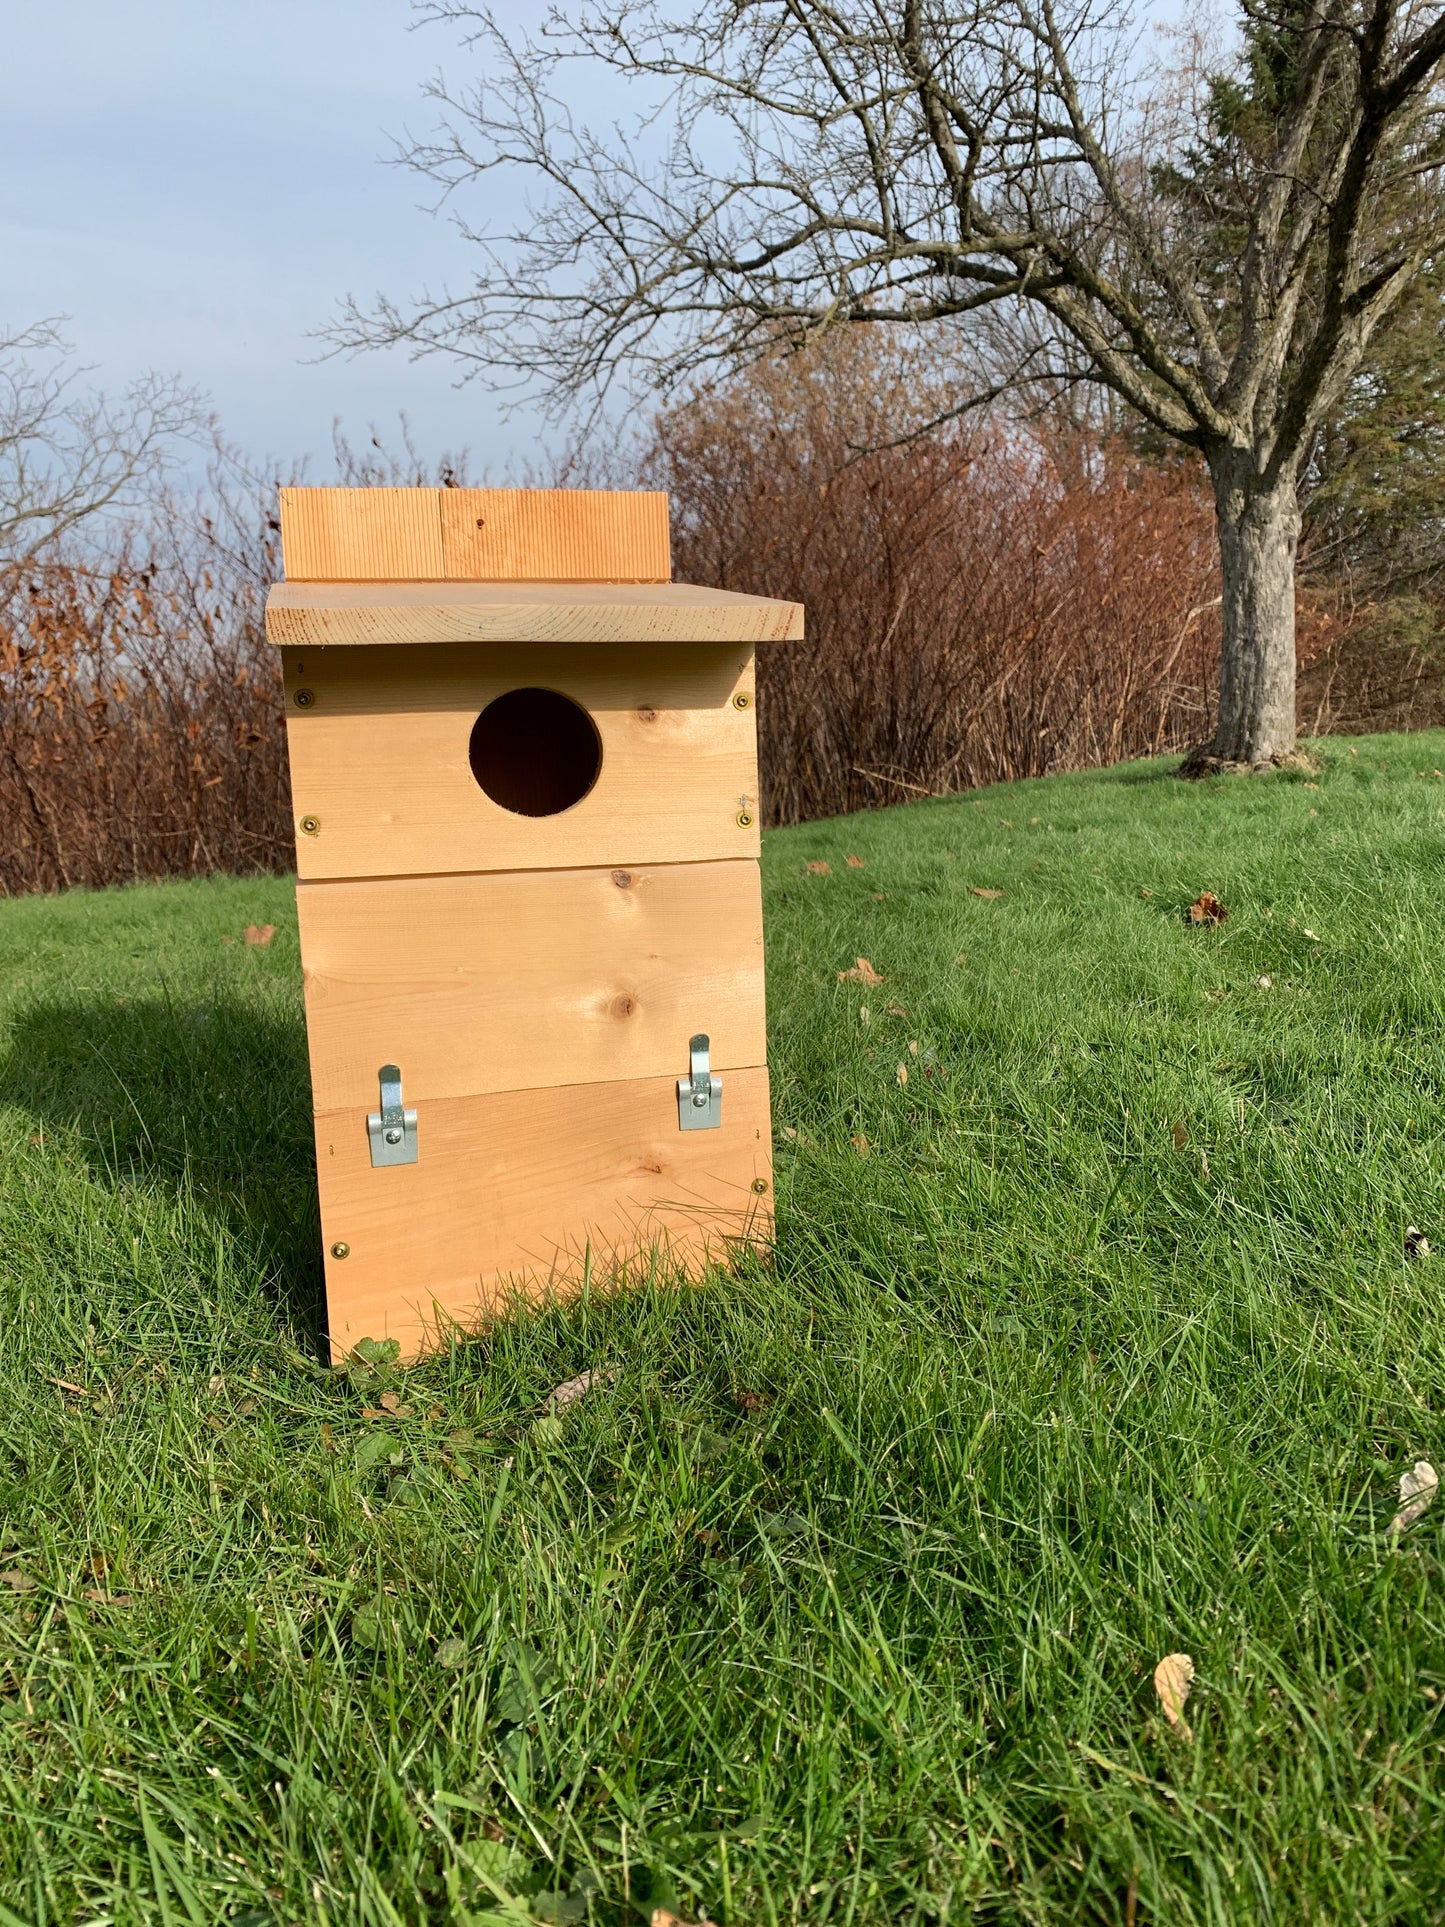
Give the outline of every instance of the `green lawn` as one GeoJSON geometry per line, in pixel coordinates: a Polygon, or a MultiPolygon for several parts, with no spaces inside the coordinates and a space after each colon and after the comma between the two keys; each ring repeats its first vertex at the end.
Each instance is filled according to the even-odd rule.
{"type": "Polygon", "coordinates": [[[1445,1497],[1397,1544],[1388,1532],[1401,1474],[1422,1457],[1445,1469],[1444,735],[1325,744],[1323,772],[1186,787],[1155,763],[775,833],[766,848],[779,1210],[776,1267],[547,1312],[408,1370],[316,1364],[316,1241],[297,945],[289,884],[232,880],[0,903],[0,1923],[642,1922],[655,1905],[720,1922],[1419,1922],[1444,1920],[1445,1497]],[[1161,1717],[1151,1673],[1174,1650],[1196,1662],[1187,1739],[1161,1717]],[[552,1385],[599,1364],[621,1375],[558,1418],[537,1420],[552,1385]],[[1206,887],[1231,908],[1223,928],[1190,928],[1185,908],[1206,887]],[[268,949],[225,943],[252,920],[279,926],[268,949]],[[861,956],[887,981],[839,982],[861,956]],[[1406,1257],[1412,1223],[1442,1255],[1406,1257]]]}

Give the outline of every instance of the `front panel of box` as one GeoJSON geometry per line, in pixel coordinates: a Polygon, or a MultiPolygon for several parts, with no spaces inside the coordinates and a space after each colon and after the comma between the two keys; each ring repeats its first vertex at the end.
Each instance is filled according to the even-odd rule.
{"type": "Polygon", "coordinates": [[[752,1067],[765,1061],[762,916],[758,864],[747,859],[712,863],[301,883],[298,901],[315,1110],[377,1106],[379,1066],[397,1065],[407,1104],[516,1089],[687,1074],[689,1037],[706,1032],[715,1071],[752,1067]]]}
{"type": "Polygon", "coordinates": [[[717,860],[759,854],[753,654],[747,645],[628,644],[599,648],[584,645],[420,644],[403,647],[289,648],[283,651],[298,872],[303,880],[717,860]]]}
{"type": "Polygon", "coordinates": [[[450,1321],[469,1328],[519,1295],[532,1300],[575,1292],[586,1277],[603,1284],[645,1275],[656,1250],[669,1276],[676,1267],[696,1276],[706,1262],[724,1261],[741,1240],[768,1236],[772,1199],[767,1072],[758,1067],[723,1074],[719,1129],[680,1131],[675,1079],[657,1078],[445,1099],[417,1106],[417,1162],[379,1169],[370,1164],[364,1111],[322,1111],[315,1120],[331,1343],[344,1351],[363,1338],[398,1338],[408,1354],[433,1341],[450,1321]]]}

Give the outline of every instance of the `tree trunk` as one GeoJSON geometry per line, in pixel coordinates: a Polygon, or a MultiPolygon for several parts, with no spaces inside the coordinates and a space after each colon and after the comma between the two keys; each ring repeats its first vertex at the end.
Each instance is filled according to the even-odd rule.
{"type": "Polygon", "coordinates": [[[1214,741],[1195,750],[1185,764],[1189,774],[1226,765],[1265,768],[1294,753],[1296,740],[1295,567],[1300,517],[1294,474],[1272,482],[1264,480],[1249,453],[1227,447],[1211,451],[1209,462],[1215,496],[1222,564],[1222,645],[1218,721],[1214,741]]]}

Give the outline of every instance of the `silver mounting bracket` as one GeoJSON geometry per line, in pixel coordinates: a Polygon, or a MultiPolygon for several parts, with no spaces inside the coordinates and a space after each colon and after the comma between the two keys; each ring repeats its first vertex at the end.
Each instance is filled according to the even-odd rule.
{"type": "Polygon", "coordinates": [[[389,1064],[381,1066],[378,1073],[380,1088],[380,1111],[369,1115],[367,1121],[372,1166],[376,1167],[417,1163],[418,1157],[417,1110],[403,1107],[401,1072],[398,1066],[389,1064]]]}
{"type": "Polygon", "coordinates": [[[679,1128],[683,1130],[716,1129],[721,1125],[722,1079],[710,1070],[710,1038],[705,1034],[697,1034],[690,1039],[690,1075],[677,1080],[679,1128]]]}

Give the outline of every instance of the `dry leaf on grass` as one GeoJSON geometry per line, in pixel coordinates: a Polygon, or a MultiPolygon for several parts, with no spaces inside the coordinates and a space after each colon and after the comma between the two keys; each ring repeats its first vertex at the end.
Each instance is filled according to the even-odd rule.
{"type": "Polygon", "coordinates": [[[245,928],[244,941],[247,946],[256,947],[267,947],[275,936],[276,926],[269,924],[259,926],[252,922],[245,928]]]}
{"type": "Polygon", "coordinates": [[[1400,1509],[1393,1518],[1389,1530],[1393,1534],[1401,1534],[1420,1518],[1433,1500],[1438,1489],[1439,1479],[1435,1468],[1427,1461],[1421,1460],[1416,1462],[1412,1470],[1402,1475],[1399,1486],[1400,1509]]]}
{"type": "Polygon", "coordinates": [[[856,854],[849,854],[846,859],[848,867],[859,869],[865,867],[865,860],[856,854]]]}
{"type": "Polygon", "coordinates": [[[831,874],[831,865],[825,860],[812,860],[806,866],[806,873],[809,874],[826,876],[831,874]]]}
{"type": "Polygon", "coordinates": [[[885,977],[876,971],[869,960],[861,956],[856,959],[854,966],[838,973],[838,982],[858,982],[870,987],[878,985],[886,981],[885,977]]]}
{"type": "Polygon", "coordinates": [[[1417,1227],[1411,1224],[1407,1229],[1403,1242],[1404,1251],[1406,1256],[1413,1259],[1423,1259],[1429,1256],[1431,1248],[1426,1235],[1417,1227]]]}
{"type": "Polygon", "coordinates": [[[869,1141],[866,1135],[860,1132],[851,1136],[850,1141],[860,1158],[866,1158],[869,1153],[869,1141]]]}
{"type": "Polygon", "coordinates": [[[972,886],[970,893],[978,897],[991,900],[1002,898],[1005,893],[1002,889],[996,888],[972,886]]]}
{"type": "Polygon", "coordinates": [[[897,1067],[896,1076],[896,1081],[901,1086],[905,1086],[908,1081],[908,1071],[906,1066],[900,1062],[897,1067]]]}
{"type": "Polygon", "coordinates": [[[1172,1136],[1175,1149],[1181,1152],[1185,1147],[1188,1140],[1187,1126],[1180,1120],[1175,1122],[1172,1128],[1172,1136]]]}
{"type": "Polygon", "coordinates": [[[890,1001],[886,1008],[887,1014],[894,1017],[905,1019],[909,1016],[908,1009],[895,1001],[890,1001]]]}
{"type": "Polygon", "coordinates": [[[1188,920],[1194,924],[1222,924],[1229,916],[1229,909],[1212,891],[1204,890],[1188,909],[1188,920]]]}
{"type": "Polygon", "coordinates": [[[621,1364],[587,1371],[556,1386],[544,1403],[546,1411],[555,1413],[578,1401],[594,1388],[615,1383],[621,1377],[621,1364]]]}
{"type": "Polygon", "coordinates": [[[1194,1677],[1194,1663],[1188,1654],[1174,1653],[1164,1656],[1154,1670],[1154,1685],[1167,1721],[1188,1740],[1192,1740],[1192,1731],[1182,1714],[1194,1677]]]}
{"type": "Polygon", "coordinates": [[[650,1919],[650,1927],[691,1927],[689,1922],[665,1908],[659,1907],[653,1909],[650,1919]]]}
{"type": "Polygon", "coordinates": [[[0,1573],[0,1584],[17,1593],[33,1590],[36,1584],[35,1580],[18,1568],[0,1573]]]}

